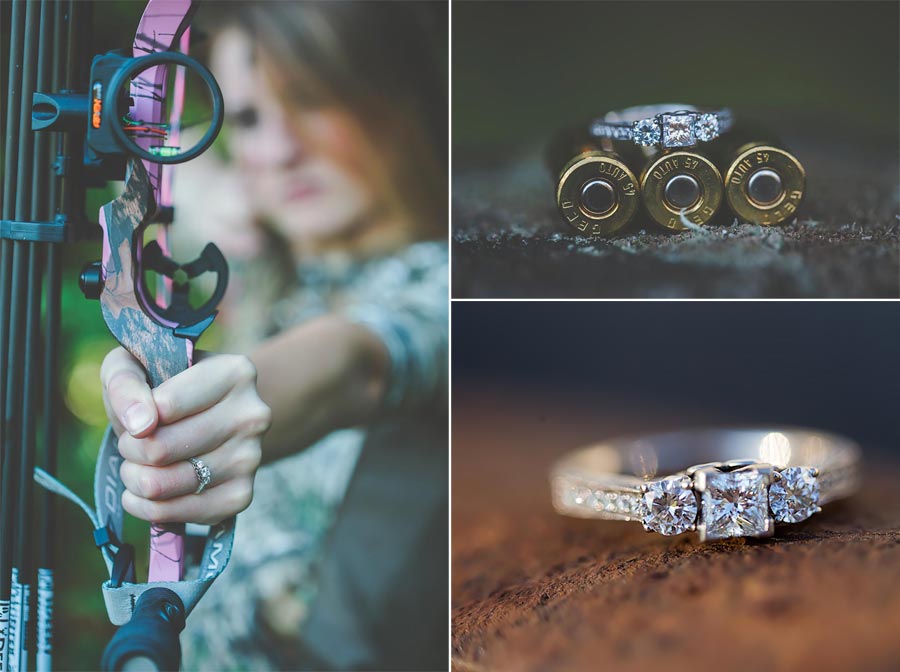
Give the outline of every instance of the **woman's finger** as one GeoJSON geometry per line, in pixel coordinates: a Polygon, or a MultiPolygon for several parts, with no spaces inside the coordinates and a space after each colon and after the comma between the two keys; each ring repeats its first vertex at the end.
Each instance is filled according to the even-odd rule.
{"type": "Polygon", "coordinates": [[[128,490],[123,491],[122,505],[131,515],[152,523],[191,523],[213,525],[246,509],[252,500],[253,490],[253,479],[248,477],[239,479],[233,479],[219,486],[206,490],[199,495],[190,494],[163,501],[155,501],[137,496],[128,490]]]}
{"type": "Polygon", "coordinates": [[[123,348],[119,347],[110,352],[105,358],[101,367],[101,379],[108,410],[119,425],[118,430],[123,429],[132,436],[146,436],[156,427],[158,420],[157,408],[143,369],[134,357],[123,348]]]}
{"type": "Polygon", "coordinates": [[[120,436],[118,444],[119,452],[124,459],[139,464],[155,467],[161,467],[211,452],[240,432],[238,409],[234,409],[230,403],[224,403],[169,425],[159,425],[151,435],[138,438],[127,434],[120,436]]]}
{"type": "Polygon", "coordinates": [[[245,384],[252,385],[256,379],[256,370],[249,358],[239,355],[215,355],[203,359],[190,368],[167,380],[153,390],[153,397],[158,410],[161,424],[169,424],[201,412],[213,406],[226,397],[234,388],[245,384]]]}
{"type": "MultiPolygon", "coordinates": [[[[194,467],[187,459],[162,467],[153,467],[125,460],[121,465],[120,474],[125,487],[131,492],[141,498],[154,501],[161,501],[195,493],[199,483],[194,467]]],[[[252,476],[259,466],[262,454],[259,440],[239,438],[227,443],[213,451],[199,457],[211,471],[211,480],[204,490],[214,488],[232,479],[252,476]]]]}

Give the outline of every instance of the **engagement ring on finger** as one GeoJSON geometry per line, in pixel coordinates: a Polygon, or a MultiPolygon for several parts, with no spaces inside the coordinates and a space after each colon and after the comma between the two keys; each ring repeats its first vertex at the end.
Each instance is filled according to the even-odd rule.
{"type": "Polygon", "coordinates": [[[858,446],[847,438],[807,429],[782,428],[778,429],[715,429],[672,433],[614,440],[578,450],[562,458],[553,468],[551,483],[554,508],[561,514],[579,517],[641,522],[646,530],[669,536],[695,530],[701,542],[732,537],[766,537],[774,534],[775,523],[797,523],[821,511],[821,505],[852,494],[858,488],[860,451],[858,446]]]}
{"type": "Polygon", "coordinates": [[[187,460],[192,464],[199,484],[195,492],[197,495],[201,494],[204,489],[211,481],[211,471],[209,468],[201,459],[192,457],[187,460]]]}
{"type": "Polygon", "coordinates": [[[703,110],[687,105],[674,104],[632,107],[624,110],[609,113],[591,123],[590,134],[595,137],[631,141],[640,146],[666,149],[673,148],[692,147],[701,142],[711,141],[729,130],[733,124],[733,113],[727,108],[716,110],[703,110]]]}

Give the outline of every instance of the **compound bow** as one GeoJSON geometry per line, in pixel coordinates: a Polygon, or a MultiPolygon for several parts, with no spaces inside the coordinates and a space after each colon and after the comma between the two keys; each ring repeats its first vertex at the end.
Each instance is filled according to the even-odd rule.
{"type": "Polygon", "coordinates": [[[92,519],[95,543],[101,550],[111,578],[102,585],[110,620],[121,627],[103,655],[103,669],[123,669],[139,661],[163,669],[177,668],[181,656],[177,638],[186,617],[229,559],[235,519],[211,527],[196,579],[185,580],[184,526],[152,526],[148,583],[136,583],[133,547],[121,541],[123,519],[117,438],[108,428],[98,455],[93,510],[53,477],[56,462],[55,393],[60,305],[60,243],[85,237],[84,192],[89,184],[125,177],[124,193],[101,208],[102,260],[85,268],[78,281],[86,296],[99,299],[103,318],[115,338],[142,364],[153,387],[191,366],[195,342],[213,320],[227,281],[227,264],[218,249],[210,243],[197,260],[181,265],[171,259],[165,234],[172,219],[171,165],[196,157],[212,144],[222,124],[222,96],[211,73],[186,54],[195,3],[190,0],[148,0],[132,48],[93,57],[86,83],[85,33],[90,19],[89,8],[74,0],[63,3],[14,0],[11,11],[10,65],[3,201],[0,348],[5,368],[0,385],[0,408],[4,409],[0,527],[0,666],[4,672],[29,669],[34,637],[37,669],[51,669],[53,591],[49,534],[51,505],[45,496],[38,505],[45,522],[37,572],[28,524],[34,505],[30,474],[44,487],[76,501],[92,519]],[[180,120],[184,106],[184,82],[188,70],[200,78],[208,91],[212,113],[206,133],[190,148],[180,147],[180,120]],[[40,469],[35,469],[36,417],[42,414],[32,381],[42,353],[44,362],[44,448],[40,469]],[[190,280],[207,272],[216,273],[216,289],[198,309],[188,302],[190,280]],[[41,354],[41,305],[43,268],[46,264],[46,317],[41,354]],[[34,632],[30,585],[37,578],[37,626],[34,632]],[[159,225],[157,239],[144,244],[144,233],[153,224],[159,225]],[[147,270],[159,275],[158,288],[148,287],[147,270]],[[176,67],[175,80],[169,81],[169,67],[176,67]]]}

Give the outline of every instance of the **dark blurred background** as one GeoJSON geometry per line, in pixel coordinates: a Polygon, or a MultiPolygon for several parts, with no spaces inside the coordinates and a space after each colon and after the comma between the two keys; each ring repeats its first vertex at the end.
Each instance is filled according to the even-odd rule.
{"type": "Polygon", "coordinates": [[[532,139],[546,138],[558,125],[626,106],[663,102],[734,106],[738,112],[780,125],[802,124],[807,130],[841,128],[857,143],[890,143],[896,152],[898,137],[897,113],[900,102],[900,66],[897,53],[900,3],[883,2],[456,2],[453,7],[453,123],[454,167],[496,158],[532,139]]]}
{"type": "MultiPolygon", "coordinates": [[[[616,407],[634,415],[627,431],[642,431],[641,426],[657,429],[656,422],[677,426],[679,416],[740,423],[781,423],[817,427],[846,434],[862,442],[869,457],[876,451],[900,458],[900,424],[897,420],[897,402],[900,397],[900,305],[890,302],[454,302],[452,320],[454,428],[465,429],[465,416],[456,410],[470,393],[503,403],[510,398],[529,399],[529,407],[550,410],[571,398],[583,406],[583,426],[598,418],[591,441],[609,437],[603,417],[616,407]]],[[[561,444],[548,452],[574,448],[561,444]]],[[[491,417],[482,404],[479,416],[491,417]]],[[[454,471],[458,467],[454,444],[454,471]]]]}

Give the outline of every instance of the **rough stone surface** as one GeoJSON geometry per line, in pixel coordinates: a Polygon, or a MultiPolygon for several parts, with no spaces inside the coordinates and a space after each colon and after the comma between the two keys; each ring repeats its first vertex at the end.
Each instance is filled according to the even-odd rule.
{"type": "Polygon", "coordinates": [[[844,133],[836,133],[828,143],[791,138],[791,149],[802,159],[808,174],[808,190],[797,219],[777,228],[738,223],[725,210],[714,226],[677,233],[662,232],[643,213],[616,238],[594,239],[580,236],[561,219],[555,207],[552,181],[541,159],[542,143],[534,143],[522,153],[488,165],[455,159],[452,214],[453,288],[454,297],[528,298],[533,297],[638,297],[661,298],[696,297],[900,297],[900,221],[898,217],[898,168],[895,142],[864,150],[846,142],[844,133]]]}
{"type": "Polygon", "coordinates": [[[597,440],[600,435],[663,430],[673,426],[726,421],[671,404],[661,407],[581,399],[545,390],[493,389],[480,385],[454,391],[452,512],[452,666],[458,672],[587,670],[604,669],[617,671],[776,670],[783,672],[865,670],[896,670],[900,654],[900,490],[895,487],[900,468],[889,460],[866,474],[868,486],[855,498],[826,505],[822,513],[801,524],[780,526],[772,539],[729,539],[699,545],[688,535],[669,537],[645,533],[638,523],[561,518],[551,511],[545,469],[566,450],[597,440]]]}

